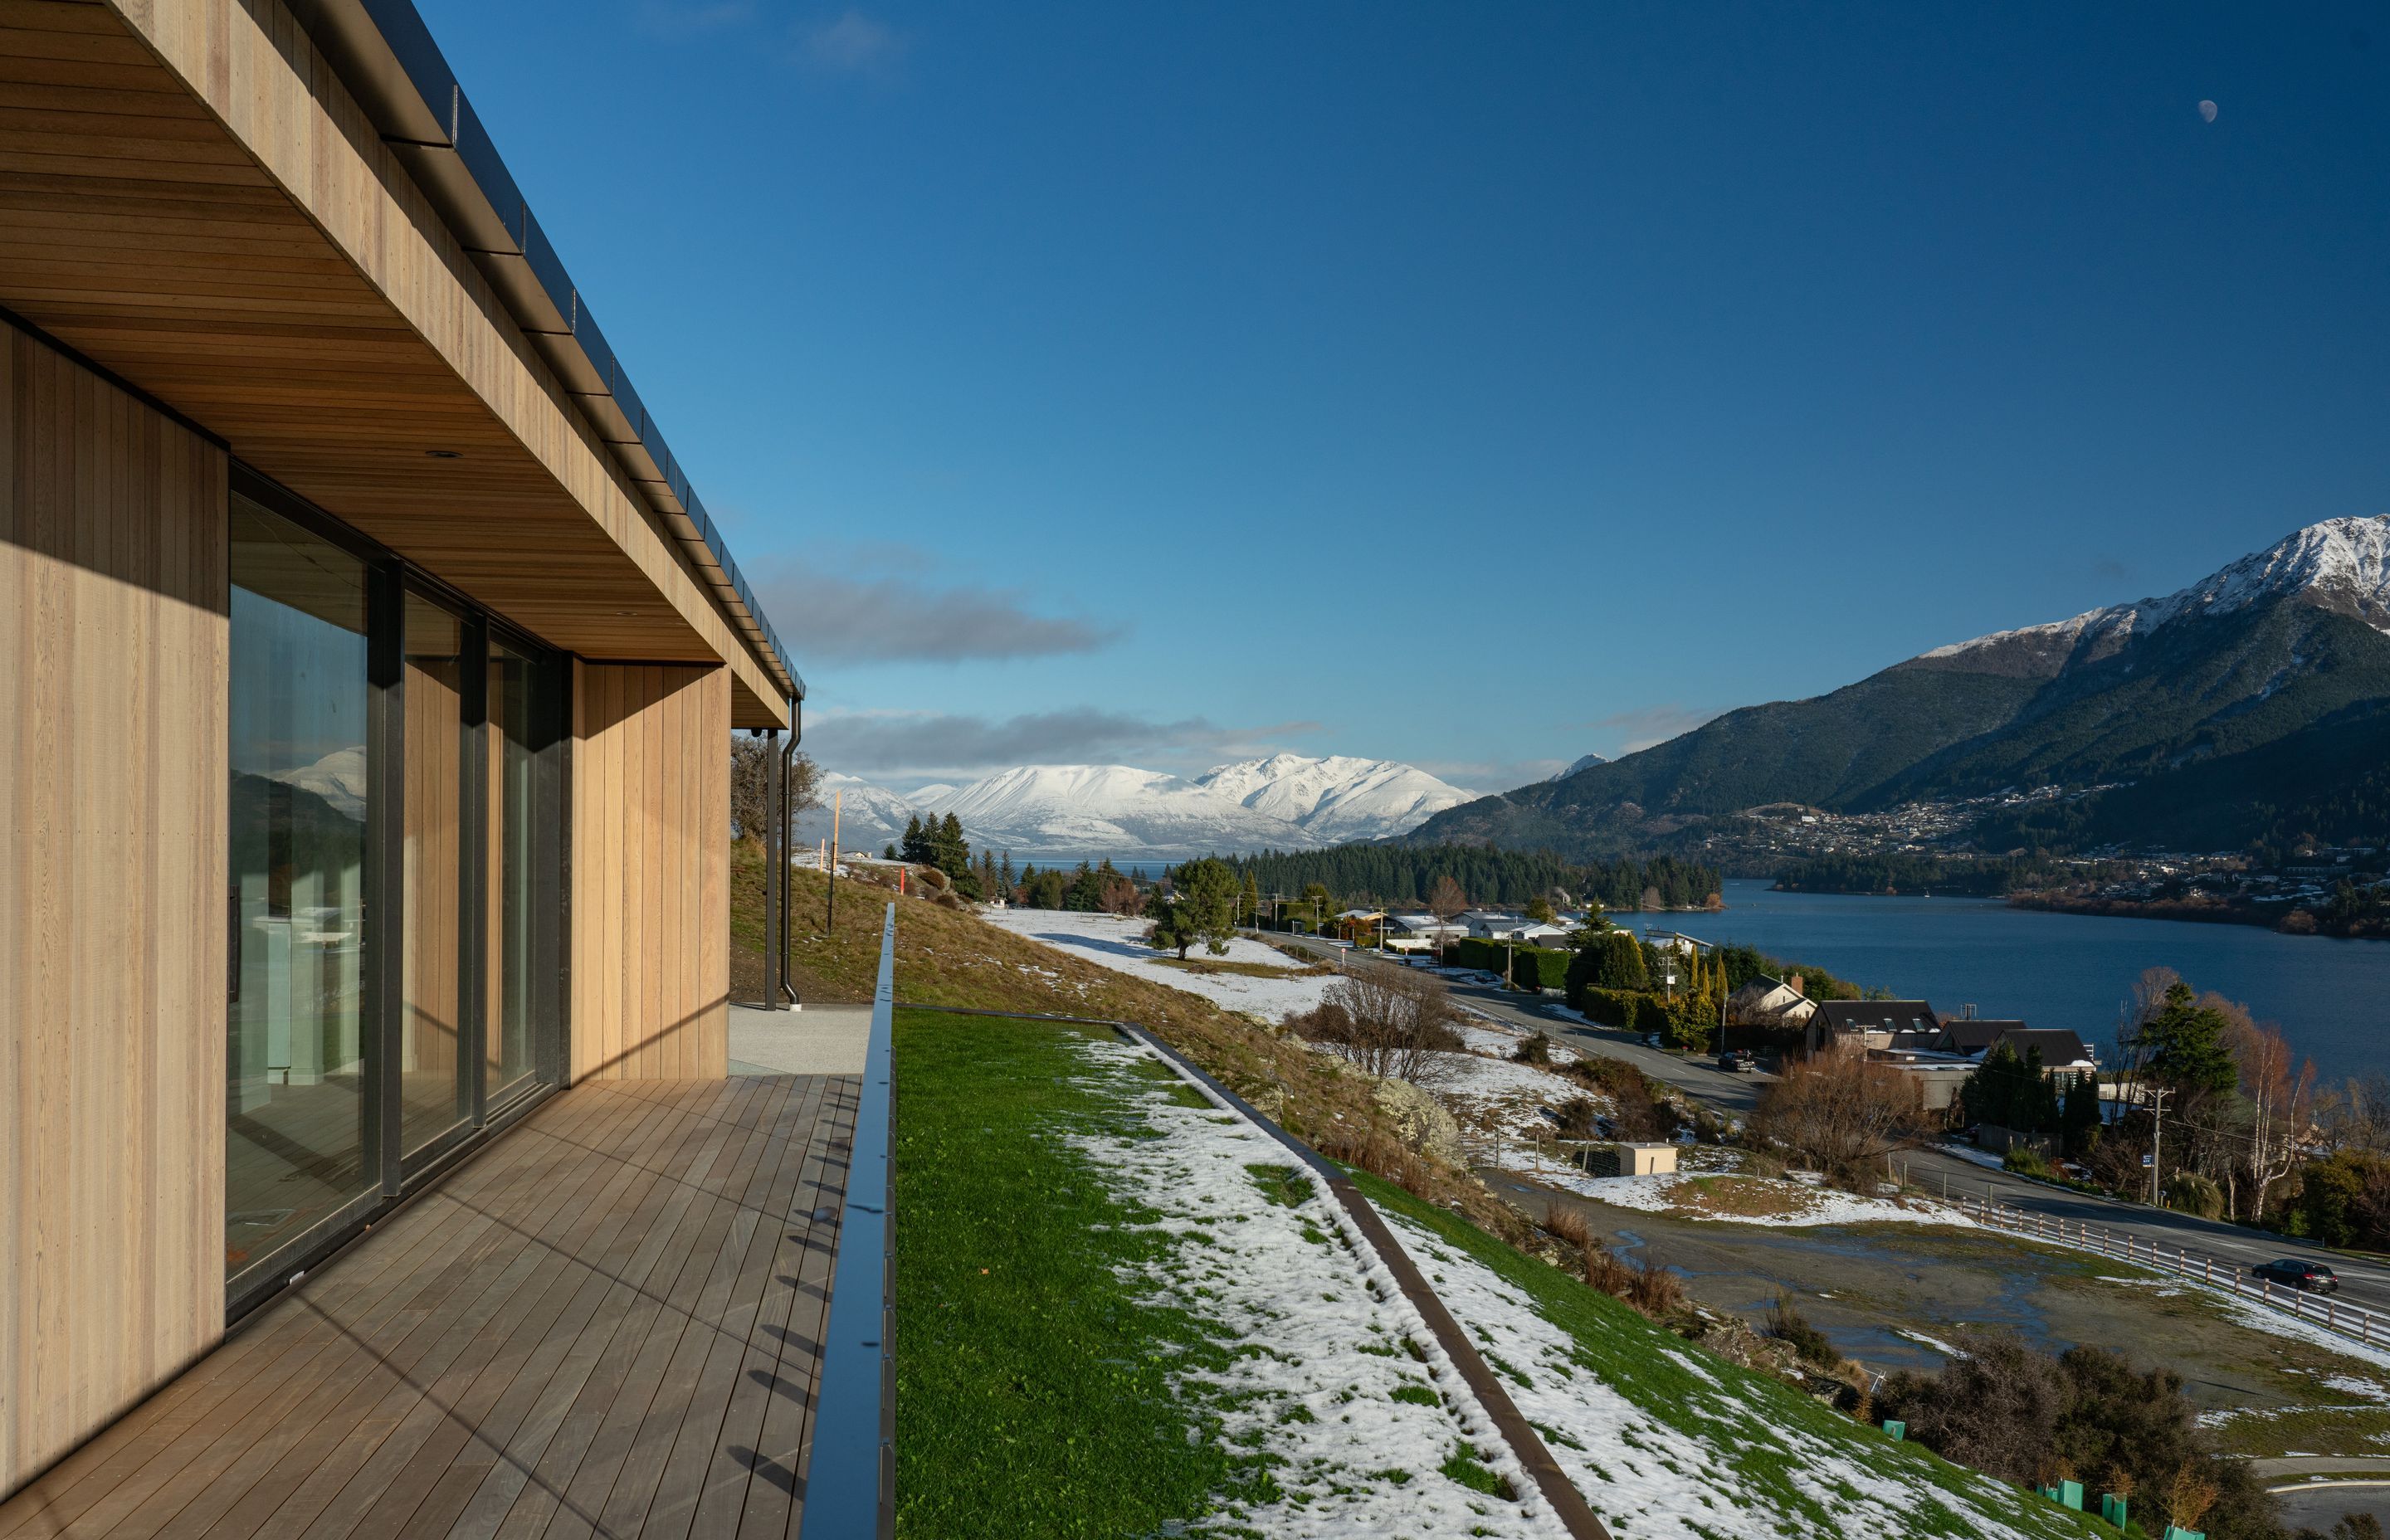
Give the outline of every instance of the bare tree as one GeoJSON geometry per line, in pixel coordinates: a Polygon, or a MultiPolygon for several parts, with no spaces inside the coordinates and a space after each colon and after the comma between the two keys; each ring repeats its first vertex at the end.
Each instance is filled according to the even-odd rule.
{"type": "MultiPolygon", "coordinates": [[[[750,735],[733,735],[730,771],[730,802],[734,838],[762,841],[769,827],[771,812],[771,770],[777,741],[750,735]]],[[[822,804],[819,793],[820,772],[815,762],[801,750],[790,753],[789,775],[791,820],[822,804]]]]}
{"type": "Polygon", "coordinates": [[[1443,943],[1453,920],[1467,909],[1468,904],[1462,890],[1455,879],[1448,874],[1438,878],[1433,885],[1428,902],[1428,910],[1438,923],[1438,942],[1443,943]]]}
{"type": "Polygon", "coordinates": [[[2294,1072],[2292,1051],[2277,1025],[2252,1021],[2244,1009],[2228,1015],[2227,1039],[2240,1070],[2242,1093],[2249,1102],[2249,1139],[2246,1161],[2253,1186],[2253,1217],[2262,1221],[2269,1185],[2288,1175],[2297,1163],[2299,1140],[2312,1118],[2316,1072],[2311,1059],[2294,1072]]]}
{"type": "Polygon", "coordinates": [[[1761,1097],[1753,1116],[1754,1132],[1780,1142],[1840,1179],[1857,1179],[1914,1132],[1922,1118],[1919,1084],[1896,1068],[1853,1054],[1818,1055],[1789,1069],[1761,1097]]]}
{"type": "Polygon", "coordinates": [[[1451,1023],[1457,1019],[1443,981],[1424,971],[1370,962],[1358,963],[1329,990],[1319,1013],[1320,1036],[1367,1073],[1424,1084],[1442,1079],[1449,1064],[1441,1055],[1460,1050],[1464,1045],[1451,1023]]]}

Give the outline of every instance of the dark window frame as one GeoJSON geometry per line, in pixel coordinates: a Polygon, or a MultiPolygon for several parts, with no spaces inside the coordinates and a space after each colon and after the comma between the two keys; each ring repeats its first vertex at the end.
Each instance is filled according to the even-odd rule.
{"type": "Polygon", "coordinates": [[[226,1277],[226,1325],[243,1319],[520,1121],[561,1086],[569,1061],[572,654],[478,605],[468,596],[238,460],[230,462],[229,490],[365,563],[367,593],[367,829],[363,886],[370,915],[363,947],[359,1049],[377,1084],[366,1100],[362,1137],[376,1168],[372,1187],[293,1240],[226,1277]],[[459,834],[459,1053],[474,1071],[470,1114],[455,1129],[405,1158],[395,1057],[405,991],[400,972],[405,906],[402,853],[405,780],[404,613],[409,589],[456,613],[463,621],[465,655],[482,665],[461,669],[463,756],[459,834]],[[534,960],[532,1072],[503,1087],[491,1086],[483,1071],[487,952],[487,655],[493,640],[525,657],[542,678],[533,691],[534,731],[533,920],[534,960]]]}

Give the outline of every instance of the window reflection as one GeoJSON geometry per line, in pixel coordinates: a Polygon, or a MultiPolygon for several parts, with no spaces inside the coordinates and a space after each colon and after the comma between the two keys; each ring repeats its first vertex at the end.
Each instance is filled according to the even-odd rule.
{"type": "Polygon", "coordinates": [[[365,568],[359,560],[237,495],[231,515],[230,834],[233,961],[227,1061],[226,1264],[236,1276],[371,1187],[378,1174],[366,1146],[363,1047],[367,672],[365,568]]]}

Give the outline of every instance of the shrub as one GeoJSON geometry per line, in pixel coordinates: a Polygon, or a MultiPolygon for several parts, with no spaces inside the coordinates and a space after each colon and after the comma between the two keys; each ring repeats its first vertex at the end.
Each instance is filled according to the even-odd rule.
{"type": "Polygon", "coordinates": [[[1548,1065],[1551,1063],[1552,1040],[1547,1033],[1537,1032],[1522,1042],[1511,1057],[1515,1061],[1534,1065],[1548,1065]]]}
{"type": "Polygon", "coordinates": [[[1795,1307],[1789,1293],[1780,1293],[1767,1319],[1767,1334],[1791,1344],[1800,1358],[1821,1369],[1833,1369],[1839,1366],[1840,1356],[1826,1334],[1807,1322],[1795,1307]]]}
{"type": "Polygon", "coordinates": [[[2003,1170],[2040,1179],[2049,1179],[2054,1174],[2049,1159],[2039,1150],[2025,1144],[2012,1144],[2003,1156],[2003,1170]]]}
{"type": "Polygon", "coordinates": [[[2209,1177],[2197,1172],[2181,1171],[2165,1179],[2164,1190],[2168,1205],[2176,1210],[2205,1219],[2217,1219],[2222,1216],[2225,1205],[2225,1197],[2218,1184],[2209,1177]]]}
{"type": "Polygon", "coordinates": [[[1889,1377],[1874,1396],[1877,1415],[1907,1421],[1909,1436],[1945,1457],[2020,1485],[2037,1481],[2049,1458],[2053,1431],[2065,1399],[2065,1384],[2056,1364],[2012,1336],[1962,1331],[1955,1343],[1963,1354],[1933,1378],[1904,1371],[1889,1377]]]}
{"type": "Polygon", "coordinates": [[[1632,1276],[1623,1297],[1647,1315],[1656,1318],[1664,1317],[1682,1308],[1686,1301],[1682,1279],[1647,1253],[1631,1267],[1632,1276]]]}

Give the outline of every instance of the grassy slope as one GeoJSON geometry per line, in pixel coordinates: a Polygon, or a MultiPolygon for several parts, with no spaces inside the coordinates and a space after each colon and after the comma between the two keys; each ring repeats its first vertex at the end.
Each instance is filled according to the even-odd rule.
{"type": "MultiPolygon", "coordinates": [[[[816,873],[798,872],[791,969],[806,1000],[868,1001],[874,981],[884,905],[893,899],[899,905],[895,989],[900,1002],[1125,1020],[1155,1032],[1299,1137],[1381,1170],[1403,1169],[1405,1181],[1463,1206],[1475,1221],[1503,1233],[1517,1233],[1523,1223],[1466,1172],[1437,1165],[1404,1149],[1394,1122],[1377,1106],[1366,1083],[1336,1061],[1276,1035],[1191,994],[1118,972],[986,924],[972,915],[851,881],[840,884],[835,930],[824,930],[824,881],[816,873]]],[[[733,974],[742,944],[752,953],[763,938],[760,854],[733,848],[733,974]]]]}
{"type": "MultiPolygon", "coordinates": [[[[1783,1510],[1803,1513],[1818,1536],[1840,1535],[1835,1515],[1812,1503],[1787,1478],[1775,1447],[1747,1433],[1754,1428],[1791,1429],[1831,1444],[1875,1471],[1905,1481],[1919,1497],[1913,1534],[1966,1537],[1931,1498],[1936,1490],[1960,1494],[1976,1508],[2000,1515],[2026,1535],[2072,1536],[2114,1533],[2023,1492],[1950,1463],[1915,1444],[1898,1444],[1775,1380],[1744,1371],[1711,1356],[1707,1365],[1746,1411],[1737,1423],[1712,1420],[1696,1408],[1712,1398],[1672,1355],[1683,1345],[1674,1335],[1625,1304],[1505,1244],[1457,1217],[1366,1173],[1356,1176],[1373,1202],[1419,1223],[1526,1294],[1541,1315],[1574,1339],[1583,1367],[1689,1440],[1688,1457],[1729,1467],[1747,1487],[1768,1495],[1783,1510]]],[[[1599,1511],[1600,1493],[1587,1494],[1599,1511]]]]}
{"type": "Polygon", "coordinates": [[[1056,1129],[1120,1134],[1137,1123],[1079,1079],[1085,1067],[1066,1046],[1070,1027],[905,1010],[895,1021],[901,1112],[897,1139],[898,1533],[936,1538],[1139,1535],[1205,1511],[1214,1492],[1253,1480],[1201,1406],[1173,1395],[1172,1371],[1218,1359],[1227,1351],[1187,1312],[1140,1303],[1128,1278],[1168,1248],[1163,1236],[1126,1227],[1143,1219],[1109,1196],[1084,1156],[1052,1136],[1056,1129]]]}

